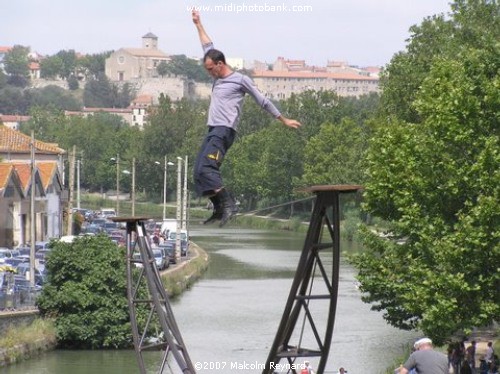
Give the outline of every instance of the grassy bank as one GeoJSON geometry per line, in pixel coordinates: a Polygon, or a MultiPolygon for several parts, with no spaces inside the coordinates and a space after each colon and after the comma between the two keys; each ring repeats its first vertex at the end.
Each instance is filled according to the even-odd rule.
{"type": "Polygon", "coordinates": [[[190,251],[194,254],[192,258],[188,260],[177,268],[167,271],[161,276],[163,284],[169,296],[172,298],[179,296],[184,290],[189,289],[194,282],[201,277],[201,276],[206,270],[208,266],[208,256],[206,252],[195,244],[191,242],[190,247],[191,247],[190,251]]]}
{"type": "Polygon", "coordinates": [[[54,324],[52,320],[48,319],[37,318],[30,324],[25,326],[12,328],[8,329],[4,335],[0,339],[0,366],[8,365],[20,361],[27,359],[33,356],[53,348],[56,344],[56,338],[54,324]]]}

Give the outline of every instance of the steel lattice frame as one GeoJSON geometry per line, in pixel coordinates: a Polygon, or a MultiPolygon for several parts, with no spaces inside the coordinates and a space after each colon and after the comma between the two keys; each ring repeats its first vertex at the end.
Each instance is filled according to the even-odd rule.
{"type": "Polygon", "coordinates": [[[325,369],[331,344],[336,312],[339,277],[340,245],[340,195],[344,193],[352,193],[362,189],[357,185],[332,185],[330,186],[314,186],[305,190],[316,194],[316,199],[304,245],[282,318],[273,344],[270,351],[263,374],[272,374],[281,360],[287,360],[284,366],[290,374],[300,372],[301,364],[297,359],[319,357],[319,363],[317,367],[317,373],[322,374],[325,369]],[[317,322],[313,315],[314,303],[329,303],[326,307],[327,315],[320,316],[321,320],[317,322]],[[324,283],[320,293],[314,293],[313,284],[315,278],[322,279],[324,283]],[[327,260],[332,262],[330,271],[326,268],[323,254],[329,255],[329,250],[333,256],[327,260]],[[304,333],[309,333],[310,339],[305,344],[302,340],[304,333]],[[327,321],[323,329],[319,327],[323,322],[325,317],[327,321]],[[328,242],[322,242],[324,236],[328,236],[328,242]],[[323,228],[327,229],[327,235],[323,235],[323,228]],[[298,325],[300,315],[303,323],[298,325]],[[310,329],[305,331],[306,322],[310,329]]]}
{"type": "Polygon", "coordinates": [[[195,370],[189,356],[173,314],[166,291],[163,286],[147,236],[144,222],[149,218],[141,217],[126,218],[118,217],[113,221],[126,223],[127,241],[127,295],[135,351],[141,374],[146,374],[146,367],[143,352],[153,350],[162,352],[157,373],[163,373],[168,364],[167,359],[171,353],[182,372],[188,374],[194,374],[195,370]],[[144,316],[144,311],[147,311],[147,318],[137,319],[140,315],[144,316]],[[143,295],[144,283],[147,288],[147,297],[143,295]],[[140,253],[140,258],[134,258],[134,253],[140,253]],[[152,339],[152,330],[156,330],[154,339],[152,339]],[[158,334],[158,325],[161,330],[162,334],[158,334]],[[138,270],[136,264],[143,265],[138,270]]]}

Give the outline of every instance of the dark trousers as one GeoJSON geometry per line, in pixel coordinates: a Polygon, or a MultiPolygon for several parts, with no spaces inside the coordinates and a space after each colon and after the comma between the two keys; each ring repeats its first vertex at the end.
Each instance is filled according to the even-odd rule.
{"type": "Polygon", "coordinates": [[[224,186],[221,175],[220,168],[227,152],[233,143],[236,133],[234,129],[223,126],[209,127],[208,132],[200,148],[194,167],[193,175],[196,192],[202,196],[209,196],[214,194],[214,192],[224,186]]]}

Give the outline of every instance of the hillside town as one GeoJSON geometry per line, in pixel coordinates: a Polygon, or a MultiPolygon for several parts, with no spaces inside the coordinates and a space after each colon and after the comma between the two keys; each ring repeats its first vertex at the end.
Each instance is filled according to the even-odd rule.
{"type": "MultiPolygon", "coordinates": [[[[119,116],[132,126],[142,128],[147,121],[147,107],[158,104],[158,98],[162,93],[174,101],[185,98],[190,99],[207,99],[211,91],[211,83],[197,82],[182,75],[160,75],[157,68],[160,64],[171,62],[172,56],[158,49],[158,36],[150,32],[142,36],[140,47],[120,47],[111,53],[105,62],[105,75],[110,81],[119,85],[126,83],[132,85],[135,96],[127,108],[84,108],[80,111],[67,111],[65,115],[72,116],[78,115],[85,116],[98,112],[105,112],[119,116]]],[[[272,63],[254,61],[249,63],[240,58],[228,58],[228,64],[234,68],[246,71],[252,78],[258,89],[267,97],[273,100],[285,100],[293,94],[299,94],[308,90],[331,90],[341,96],[359,96],[379,92],[379,79],[380,67],[363,67],[351,66],[345,61],[327,61],[325,66],[310,66],[305,59],[290,59],[280,56],[272,63]]],[[[40,63],[47,57],[35,52],[29,52],[29,73],[32,86],[37,88],[54,85],[67,89],[68,84],[63,78],[50,79],[42,78],[40,63]]],[[[0,121],[10,128],[17,129],[21,123],[27,121],[30,117],[0,112],[0,121]]],[[[10,46],[0,46],[0,70],[3,66],[3,58],[13,48],[10,46]]]]}

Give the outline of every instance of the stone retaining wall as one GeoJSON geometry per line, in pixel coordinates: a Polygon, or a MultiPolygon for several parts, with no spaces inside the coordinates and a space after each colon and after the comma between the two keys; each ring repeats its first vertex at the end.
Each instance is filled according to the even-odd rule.
{"type": "Polygon", "coordinates": [[[7,330],[12,327],[18,327],[28,325],[30,324],[38,317],[39,313],[37,309],[22,311],[2,311],[0,314],[0,336],[4,335],[7,330]]]}
{"type": "MultiPolygon", "coordinates": [[[[27,359],[54,348],[56,344],[55,338],[53,341],[49,339],[38,339],[38,340],[23,344],[19,344],[7,349],[0,348],[0,367],[8,365],[27,359]]],[[[23,327],[31,324],[38,318],[39,314],[38,310],[17,311],[2,311],[0,314],[0,336],[2,336],[10,329],[23,327]]]]}

